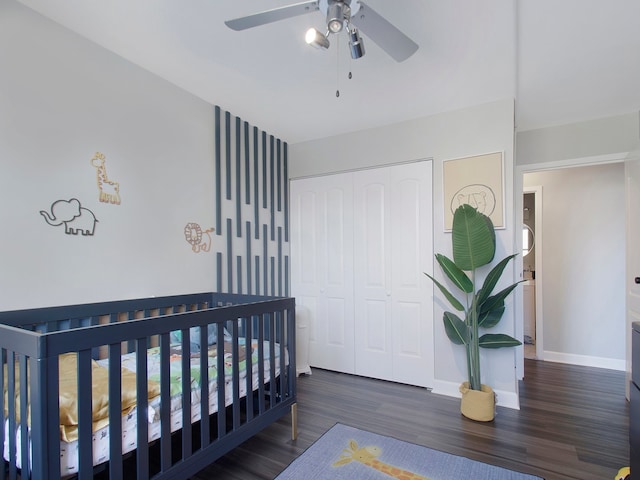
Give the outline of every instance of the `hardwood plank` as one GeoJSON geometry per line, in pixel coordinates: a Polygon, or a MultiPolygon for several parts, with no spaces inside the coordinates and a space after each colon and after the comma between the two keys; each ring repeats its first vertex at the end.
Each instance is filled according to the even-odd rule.
{"type": "Polygon", "coordinates": [[[624,397],[625,377],[624,372],[529,360],[525,360],[525,380],[520,383],[520,411],[498,407],[496,419],[489,423],[479,423],[466,419],[459,413],[459,399],[436,395],[421,388],[316,369],[309,375],[298,378],[298,439],[291,442],[289,418],[285,417],[199,473],[196,479],[239,480],[272,479],[334,424],[338,422],[480,461],[540,476],[548,480],[595,480],[612,479],[619,468],[629,465],[629,407],[624,397]]]}

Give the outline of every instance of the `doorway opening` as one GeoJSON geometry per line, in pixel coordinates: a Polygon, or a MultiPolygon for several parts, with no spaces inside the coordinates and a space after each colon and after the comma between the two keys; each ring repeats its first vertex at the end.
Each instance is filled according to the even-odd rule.
{"type": "Polygon", "coordinates": [[[523,270],[522,275],[523,281],[523,318],[524,354],[525,358],[543,359],[542,312],[542,301],[540,283],[541,278],[542,252],[542,186],[523,187],[523,270]]]}

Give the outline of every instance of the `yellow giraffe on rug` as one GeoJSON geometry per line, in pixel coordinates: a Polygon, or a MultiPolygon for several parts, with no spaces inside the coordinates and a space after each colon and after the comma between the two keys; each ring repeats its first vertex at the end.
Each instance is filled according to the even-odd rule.
{"type": "Polygon", "coordinates": [[[100,202],[115,204],[119,205],[121,202],[119,192],[119,183],[110,181],[107,176],[105,164],[105,155],[97,151],[90,163],[97,169],[97,184],[100,191],[99,198],[100,202]]]}
{"type": "Polygon", "coordinates": [[[385,463],[376,458],[381,455],[382,451],[379,447],[371,446],[360,448],[355,440],[349,440],[349,449],[344,449],[339,459],[332,465],[335,467],[342,466],[354,461],[359,462],[367,466],[375,469],[397,480],[431,480],[426,477],[385,463]]]}

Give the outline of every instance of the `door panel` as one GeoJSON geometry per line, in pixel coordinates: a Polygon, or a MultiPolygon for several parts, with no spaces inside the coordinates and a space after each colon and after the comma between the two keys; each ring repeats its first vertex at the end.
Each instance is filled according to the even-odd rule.
{"type": "Polygon", "coordinates": [[[390,216],[391,220],[391,229],[390,248],[392,252],[391,276],[393,335],[393,376],[396,381],[422,386],[431,386],[433,382],[433,329],[432,286],[424,274],[426,272],[432,274],[433,256],[433,247],[432,192],[431,163],[419,162],[392,169],[389,175],[391,186],[390,216]]]}
{"type": "Polygon", "coordinates": [[[309,364],[313,366],[350,373],[354,372],[353,325],[353,286],[352,187],[351,174],[342,174],[329,177],[319,177],[292,181],[290,194],[291,218],[292,295],[296,297],[296,301],[309,309],[309,364]]]}

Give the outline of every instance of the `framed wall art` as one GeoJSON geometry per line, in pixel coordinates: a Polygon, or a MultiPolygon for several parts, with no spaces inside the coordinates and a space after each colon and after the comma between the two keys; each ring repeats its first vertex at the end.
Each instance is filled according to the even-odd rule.
{"type": "Polygon", "coordinates": [[[504,173],[502,152],[492,153],[443,161],[444,223],[445,231],[451,231],[454,211],[462,204],[470,204],[480,212],[491,218],[495,228],[505,228],[504,215],[504,173]]]}

